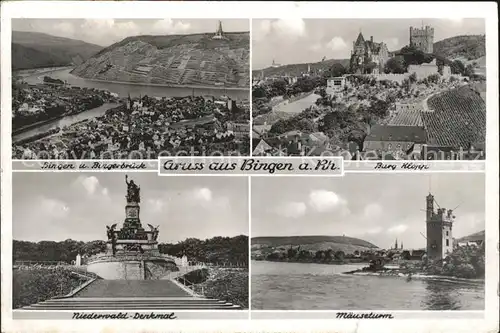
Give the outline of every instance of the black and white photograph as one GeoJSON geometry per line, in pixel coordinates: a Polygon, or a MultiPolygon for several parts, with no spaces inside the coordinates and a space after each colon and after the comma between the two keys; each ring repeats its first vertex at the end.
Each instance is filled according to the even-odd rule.
{"type": "Polygon", "coordinates": [[[253,156],[309,156],[340,155],[348,159],[361,159],[472,160],[485,159],[486,117],[486,36],[484,19],[297,19],[252,20],[252,130],[253,156]]]}
{"type": "Polygon", "coordinates": [[[252,310],[421,310],[485,310],[485,175],[480,173],[442,174],[349,174],[340,178],[256,178],[252,180],[251,263],[251,294],[252,310]]]}
{"type": "Polygon", "coordinates": [[[250,143],[250,48],[248,19],[16,19],[12,20],[12,159],[155,159],[159,156],[174,156],[249,155],[250,143]]]}
{"type": "Polygon", "coordinates": [[[13,310],[119,310],[123,311],[142,310],[248,310],[248,261],[249,257],[248,180],[244,177],[160,177],[153,173],[131,174],[109,172],[95,175],[91,173],[16,173],[13,178],[13,273],[12,304],[13,310]]]}

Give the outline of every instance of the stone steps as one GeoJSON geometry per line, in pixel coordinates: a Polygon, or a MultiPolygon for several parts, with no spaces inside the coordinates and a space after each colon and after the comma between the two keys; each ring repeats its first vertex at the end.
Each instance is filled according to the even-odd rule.
{"type": "Polygon", "coordinates": [[[188,298],[182,299],[165,297],[167,298],[138,299],[130,298],[104,298],[100,299],[90,298],[79,298],[53,299],[22,308],[25,310],[214,310],[218,309],[225,310],[240,309],[240,307],[227,302],[221,301],[214,299],[194,298],[188,298]]]}
{"type": "Polygon", "coordinates": [[[96,280],[91,283],[71,296],[60,298],[55,298],[48,300],[22,308],[24,310],[121,310],[125,311],[130,310],[216,310],[225,310],[240,309],[240,307],[231,303],[215,299],[202,297],[196,297],[191,295],[173,282],[168,280],[96,280]]]}

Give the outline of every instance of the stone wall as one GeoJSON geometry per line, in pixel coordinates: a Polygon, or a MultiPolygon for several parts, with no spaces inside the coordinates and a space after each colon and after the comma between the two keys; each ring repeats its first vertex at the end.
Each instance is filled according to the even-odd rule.
{"type": "Polygon", "coordinates": [[[408,73],[411,74],[415,74],[417,78],[417,80],[421,80],[426,78],[431,75],[438,74],[438,66],[434,64],[430,63],[432,64],[411,65],[408,66],[408,73]]]}
{"type": "Polygon", "coordinates": [[[87,266],[87,271],[94,273],[104,279],[111,280],[140,280],[144,279],[144,264],[140,261],[102,261],[100,262],[92,263],[87,266]]]}
{"type": "Polygon", "coordinates": [[[375,78],[378,81],[383,81],[385,80],[399,83],[400,85],[407,77],[408,79],[409,75],[408,73],[400,74],[395,74],[389,73],[391,74],[372,74],[368,76],[375,78]]]}

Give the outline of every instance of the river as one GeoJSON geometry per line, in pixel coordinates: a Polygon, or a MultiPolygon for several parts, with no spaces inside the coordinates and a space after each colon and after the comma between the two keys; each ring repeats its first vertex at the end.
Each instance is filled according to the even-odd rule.
{"type": "Polygon", "coordinates": [[[78,114],[65,116],[59,119],[53,120],[40,125],[12,136],[12,141],[17,142],[33,136],[39,134],[44,133],[57,127],[62,128],[84,120],[93,118],[103,116],[107,110],[112,108],[118,106],[118,104],[109,103],[105,103],[99,107],[79,113],[78,114]]]}
{"type": "Polygon", "coordinates": [[[259,310],[484,310],[484,300],[485,296],[484,285],[471,282],[446,281],[425,279],[414,279],[408,282],[404,277],[390,277],[345,275],[340,273],[358,269],[364,265],[332,265],[253,261],[251,265],[252,301],[252,309],[259,310]]]}
{"type": "Polygon", "coordinates": [[[62,80],[73,86],[90,88],[94,88],[102,90],[107,90],[117,94],[121,97],[126,97],[130,94],[131,97],[135,97],[147,95],[157,97],[183,97],[192,95],[194,90],[194,95],[198,96],[207,95],[211,95],[217,97],[224,95],[236,100],[240,100],[249,99],[250,90],[227,90],[223,89],[195,88],[176,87],[154,86],[148,85],[110,82],[96,81],[75,76],[70,73],[72,68],[65,67],[60,69],[55,69],[39,70],[35,73],[30,75],[23,75],[23,70],[19,73],[27,83],[32,84],[43,83],[43,76],[49,76],[53,78],[62,80]]]}

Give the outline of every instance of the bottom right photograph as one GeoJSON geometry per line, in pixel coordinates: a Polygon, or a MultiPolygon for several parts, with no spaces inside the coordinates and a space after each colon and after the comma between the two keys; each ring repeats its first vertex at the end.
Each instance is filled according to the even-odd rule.
{"type": "Polygon", "coordinates": [[[252,178],[251,310],[485,310],[485,177],[483,173],[367,174],[356,173],[338,177],[256,177],[252,178]]]}

